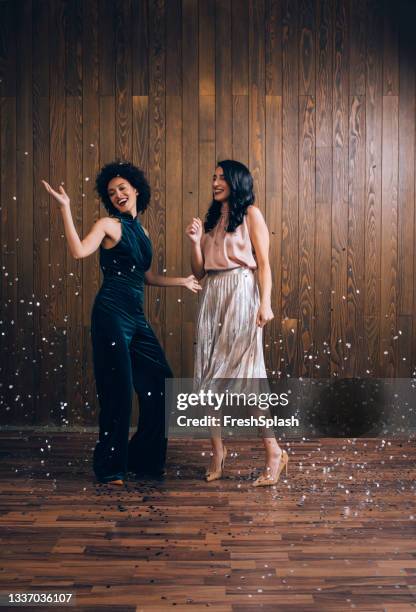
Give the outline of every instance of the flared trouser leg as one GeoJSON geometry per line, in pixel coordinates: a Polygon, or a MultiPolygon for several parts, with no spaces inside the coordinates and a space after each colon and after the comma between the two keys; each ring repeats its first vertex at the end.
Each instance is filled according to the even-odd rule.
{"type": "Polygon", "coordinates": [[[165,433],[165,379],[171,377],[172,373],[161,347],[151,327],[143,317],[130,345],[130,351],[132,367],[133,384],[139,398],[139,417],[137,430],[130,441],[129,446],[129,469],[139,474],[142,473],[158,475],[163,472],[166,458],[167,440],[165,433]]]}
{"type": "Polygon", "coordinates": [[[131,324],[117,316],[112,316],[106,313],[95,312],[93,316],[92,327],[92,336],[94,369],[97,393],[100,407],[99,422],[99,438],[94,453],[94,471],[99,480],[106,481],[124,477],[127,470],[128,440],[131,415],[132,395],[132,372],[129,346],[134,329],[131,324]]]}

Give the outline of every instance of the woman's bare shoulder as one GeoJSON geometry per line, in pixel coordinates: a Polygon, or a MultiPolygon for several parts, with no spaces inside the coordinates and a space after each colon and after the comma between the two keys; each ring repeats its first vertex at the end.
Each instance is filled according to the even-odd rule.
{"type": "Polygon", "coordinates": [[[264,218],[262,213],[259,208],[255,205],[250,205],[247,209],[247,217],[249,225],[262,224],[264,224],[264,218]]]}

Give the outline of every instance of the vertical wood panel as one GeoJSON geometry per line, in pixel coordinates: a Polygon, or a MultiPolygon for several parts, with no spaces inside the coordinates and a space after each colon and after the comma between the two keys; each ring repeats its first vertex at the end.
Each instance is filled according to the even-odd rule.
{"type": "MultiPolygon", "coordinates": [[[[132,89],[133,96],[145,96],[149,94],[149,36],[148,32],[149,22],[149,0],[134,0],[132,7],[132,36],[131,40],[132,58],[132,78],[133,80],[132,89]]],[[[121,36],[126,35],[126,32],[121,32],[121,36]]],[[[175,6],[175,1],[171,3],[175,6]]]]}
{"type": "Polygon", "coordinates": [[[18,4],[10,0],[0,3],[0,97],[12,97],[16,96],[16,34],[18,17],[17,12],[18,4]]]}
{"type": "Polygon", "coordinates": [[[332,220],[331,295],[331,371],[335,376],[342,377],[346,355],[345,348],[345,340],[347,280],[347,242],[348,220],[348,49],[348,6],[346,0],[337,0],[334,4],[334,62],[333,85],[333,187],[332,220]]]}
{"type": "Polygon", "coordinates": [[[248,0],[239,1],[237,0],[232,0],[232,91],[233,95],[232,100],[232,158],[249,166],[249,46],[248,42],[249,20],[249,9],[248,0]]]}
{"type": "Polygon", "coordinates": [[[114,0],[99,0],[98,11],[99,9],[99,31],[99,91],[101,96],[112,96],[115,92],[115,5],[114,0]]]}
{"type": "Polygon", "coordinates": [[[215,17],[216,13],[215,8],[215,0],[199,0],[198,7],[198,48],[204,51],[198,55],[199,69],[199,96],[215,94],[216,65],[215,48],[215,17]]]}
{"type": "Polygon", "coordinates": [[[367,348],[366,363],[366,375],[379,375],[379,356],[380,336],[379,317],[380,313],[381,243],[381,183],[382,169],[381,165],[382,157],[381,145],[382,139],[382,64],[380,52],[382,45],[382,14],[379,3],[375,0],[371,0],[368,5],[367,22],[367,60],[366,119],[366,214],[365,237],[365,344],[367,348]]]}
{"type": "MultiPolygon", "coordinates": [[[[198,173],[199,161],[198,138],[198,116],[199,106],[196,102],[199,94],[198,74],[199,56],[195,51],[198,47],[198,5],[196,0],[183,0],[182,7],[182,70],[183,80],[182,103],[182,204],[183,223],[185,227],[198,212],[198,173]]],[[[182,309],[182,376],[193,376],[193,360],[194,324],[196,308],[196,297],[188,292],[183,296],[182,309]]],[[[190,254],[189,241],[184,235],[183,240],[183,251],[182,272],[186,273],[189,269],[190,254]]]]}
{"type": "Polygon", "coordinates": [[[351,377],[355,375],[363,376],[365,367],[364,332],[364,264],[365,245],[364,241],[365,209],[365,101],[361,95],[350,98],[349,111],[350,115],[349,128],[349,197],[347,271],[347,311],[346,334],[346,360],[345,374],[351,377]]]}
{"type": "Polygon", "coordinates": [[[249,23],[249,0],[231,0],[232,4],[232,26],[231,24],[232,38],[231,42],[232,48],[232,91],[233,95],[247,95],[249,92],[249,53],[248,39],[249,23]]]}
{"type": "Polygon", "coordinates": [[[17,228],[17,187],[16,164],[16,97],[2,97],[1,102],[1,121],[0,142],[1,158],[0,189],[2,206],[1,214],[2,230],[1,234],[2,244],[2,311],[4,339],[2,344],[7,358],[2,360],[2,379],[7,381],[7,386],[3,386],[2,390],[5,422],[11,422],[15,417],[18,421],[20,410],[16,406],[15,398],[18,394],[17,361],[18,311],[18,291],[17,228]]]}
{"type": "MultiPolygon", "coordinates": [[[[83,234],[86,235],[99,217],[99,209],[101,205],[98,201],[94,189],[95,177],[99,169],[99,59],[98,36],[98,9],[97,0],[91,0],[87,3],[83,3],[83,79],[82,140],[83,150],[82,154],[83,214],[83,234]],[[84,27],[87,22],[88,28],[84,27]]],[[[99,262],[98,251],[95,254],[83,260],[82,297],[83,319],[83,363],[84,409],[87,423],[95,423],[97,406],[94,378],[90,332],[90,324],[92,304],[100,284],[99,262]]]]}
{"type": "Polygon", "coordinates": [[[381,253],[381,300],[380,325],[381,339],[380,350],[381,372],[384,377],[394,377],[397,364],[397,344],[396,340],[397,326],[397,225],[398,183],[398,98],[394,96],[383,96],[382,168],[381,253]]]}
{"type": "Polygon", "coordinates": [[[314,170],[315,164],[315,103],[312,96],[301,96],[300,100],[299,117],[299,249],[299,310],[300,314],[299,343],[300,374],[309,376],[313,374],[314,353],[313,348],[314,326],[314,288],[315,282],[314,273],[315,247],[314,243],[315,237],[315,174],[314,170]]]}
{"type": "MultiPolygon", "coordinates": [[[[166,269],[168,275],[181,276],[182,270],[182,246],[183,226],[182,207],[177,205],[182,199],[182,157],[179,153],[182,149],[182,23],[181,0],[167,3],[166,30],[167,47],[166,66],[166,269]]],[[[172,288],[169,292],[166,311],[166,329],[165,342],[167,357],[175,376],[179,376],[181,372],[182,338],[181,330],[182,304],[183,291],[179,288],[172,288]]]]}
{"type": "MultiPolygon", "coordinates": [[[[67,184],[71,199],[71,209],[74,223],[79,235],[83,235],[83,208],[82,159],[82,92],[83,88],[82,73],[82,34],[83,30],[81,1],[76,1],[67,16],[67,53],[66,70],[67,92],[66,103],[66,124],[68,128],[66,136],[66,174],[67,184]]],[[[82,279],[82,261],[73,259],[68,253],[67,262],[67,357],[66,361],[67,381],[67,395],[68,411],[77,423],[84,421],[82,392],[83,386],[82,357],[84,349],[83,344],[82,279]]]]}
{"type": "Polygon", "coordinates": [[[34,249],[33,254],[34,276],[34,327],[35,331],[34,340],[35,359],[34,378],[37,383],[34,390],[37,423],[47,423],[49,413],[49,391],[48,364],[50,360],[47,339],[49,327],[48,312],[49,277],[49,199],[40,179],[49,180],[49,158],[50,154],[49,139],[49,25],[48,21],[49,7],[48,0],[38,0],[34,3],[33,18],[33,39],[39,42],[33,46],[33,172],[34,176],[33,195],[36,206],[34,210],[34,249]]]}
{"type": "Polygon", "coordinates": [[[116,0],[115,5],[115,9],[116,13],[115,18],[115,51],[116,55],[115,66],[116,104],[116,158],[127,161],[131,159],[132,153],[132,62],[130,43],[132,35],[132,19],[131,0],[116,0]]]}
{"type": "Polygon", "coordinates": [[[266,221],[270,236],[270,259],[272,274],[272,287],[271,304],[275,319],[265,329],[265,349],[266,359],[271,376],[275,377],[280,370],[281,348],[282,339],[280,332],[282,314],[281,291],[281,250],[282,228],[282,96],[266,96],[266,221]]]}
{"type": "MultiPolygon", "coordinates": [[[[66,374],[65,370],[67,345],[66,338],[67,293],[66,284],[66,278],[67,248],[64,240],[62,220],[60,211],[55,201],[50,198],[50,235],[49,239],[50,251],[49,328],[49,353],[52,358],[49,369],[50,396],[49,400],[51,420],[57,423],[63,423],[68,416],[65,404],[67,393],[66,374]]],[[[58,0],[49,4],[50,14],[50,118],[49,124],[50,134],[50,182],[56,188],[61,184],[66,186],[66,134],[65,111],[65,89],[62,85],[62,79],[65,74],[65,5],[63,1],[58,0]]]]}
{"type": "Polygon", "coordinates": [[[315,0],[299,0],[299,50],[300,54],[299,75],[299,95],[315,95],[315,0]]]}
{"type": "Polygon", "coordinates": [[[282,32],[281,9],[281,0],[266,0],[265,17],[265,34],[266,38],[265,47],[266,79],[266,94],[282,96],[282,32]]]}
{"type": "Polygon", "coordinates": [[[328,377],[330,370],[330,341],[331,329],[330,325],[331,299],[331,213],[332,191],[332,64],[333,42],[333,17],[330,0],[319,0],[317,6],[316,47],[316,173],[315,181],[316,189],[316,228],[321,228],[319,239],[315,239],[315,331],[314,336],[316,360],[315,367],[316,376],[328,377]]]}
{"type": "Polygon", "coordinates": [[[399,92],[398,48],[398,18],[399,14],[398,5],[394,0],[382,0],[383,8],[384,26],[383,30],[384,34],[383,47],[383,95],[393,95],[397,96],[399,92]]]}
{"type": "Polygon", "coordinates": [[[33,194],[33,146],[32,125],[33,121],[32,90],[32,1],[19,2],[19,15],[17,35],[17,91],[16,110],[18,119],[17,130],[16,170],[18,179],[16,189],[18,206],[16,246],[17,252],[18,299],[17,326],[18,333],[17,344],[17,368],[22,389],[16,402],[16,408],[20,417],[29,422],[33,419],[33,330],[33,211],[34,207],[33,194]]]}
{"type": "MultiPolygon", "coordinates": [[[[150,81],[149,98],[149,177],[152,189],[152,202],[148,212],[148,227],[153,245],[153,269],[158,273],[162,273],[165,266],[165,127],[165,53],[163,43],[165,36],[165,0],[158,0],[151,4],[149,14],[149,77],[150,81]]],[[[148,291],[149,317],[151,323],[160,340],[164,343],[165,321],[165,290],[152,286],[148,291]]]]}
{"type": "Polygon", "coordinates": [[[249,21],[250,25],[249,34],[249,86],[250,90],[249,103],[249,167],[253,177],[256,205],[265,213],[265,49],[263,32],[265,11],[264,10],[264,0],[249,0],[249,21]]]}
{"type": "Polygon", "coordinates": [[[399,145],[398,242],[398,366],[397,375],[401,377],[410,377],[413,371],[412,364],[412,347],[415,343],[416,325],[413,319],[414,309],[414,296],[416,296],[415,279],[415,249],[414,245],[415,231],[415,79],[414,61],[416,57],[416,47],[414,37],[414,20],[416,16],[416,8],[414,4],[405,2],[400,5],[399,74],[399,145]]]}
{"type": "MultiPolygon", "coordinates": [[[[182,101],[180,95],[169,95],[166,101],[166,230],[166,269],[168,275],[181,276],[182,272],[182,247],[183,225],[182,210],[177,208],[177,203],[182,197],[182,159],[178,152],[178,146],[181,147],[182,135],[182,101]]],[[[167,299],[166,318],[166,349],[168,360],[175,375],[179,376],[181,372],[182,346],[182,336],[181,332],[182,318],[182,307],[183,291],[179,288],[171,288],[167,299]]],[[[187,274],[186,268],[183,273],[187,274]]]]}
{"type": "Polygon", "coordinates": [[[216,83],[215,90],[216,112],[215,110],[216,124],[216,160],[218,161],[232,158],[232,82],[231,59],[231,48],[230,41],[232,40],[231,21],[231,0],[216,0],[216,12],[215,67],[216,83]]]}
{"type": "Polygon", "coordinates": [[[366,39],[365,35],[366,17],[366,0],[351,0],[350,11],[350,58],[349,85],[350,95],[360,96],[365,95],[365,69],[366,39]]]}
{"type": "Polygon", "coordinates": [[[282,7],[282,15],[283,31],[282,36],[283,94],[283,129],[282,133],[283,145],[283,188],[282,211],[282,312],[283,352],[281,364],[283,372],[293,375],[297,369],[298,319],[298,281],[299,277],[298,254],[298,105],[298,56],[297,33],[297,2],[284,0],[282,7]]]}

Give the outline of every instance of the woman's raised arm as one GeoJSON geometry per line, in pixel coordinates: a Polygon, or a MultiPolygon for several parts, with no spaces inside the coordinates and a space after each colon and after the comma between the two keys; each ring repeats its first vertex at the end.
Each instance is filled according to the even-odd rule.
{"type": "Polygon", "coordinates": [[[72,256],[77,259],[84,258],[95,252],[99,247],[106,234],[105,227],[107,220],[104,218],[98,220],[91,229],[85,238],[81,241],[74,224],[70,207],[70,201],[69,197],[61,185],[58,187],[59,191],[54,190],[45,180],[42,180],[46,190],[57,202],[63,218],[65,235],[67,240],[68,246],[72,256]]]}

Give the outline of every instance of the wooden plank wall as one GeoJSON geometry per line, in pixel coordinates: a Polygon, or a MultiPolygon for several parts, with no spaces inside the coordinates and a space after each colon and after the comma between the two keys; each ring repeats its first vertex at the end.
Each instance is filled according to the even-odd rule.
{"type": "MultiPolygon", "coordinates": [[[[99,166],[115,158],[129,159],[146,170],[153,190],[152,205],[143,218],[154,243],[154,267],[171,275],[189,274],[189,245],[182,231],[193,215],[204,215],[210,200],[210,180],[217,159],[233,157],[249,165],[254,177],[257,200],[270,228],[274,321],[264,333],[268,367],[274,375],[329,377],[409,377],[416,369],[415,164],[415,58],[412,28],[415,16],[414,2],[382,0],[8,0],[0,2],[1,298],[1,421],[5,423],[50,423],[80,425],[96,423],[97,415],[89,332],[91,305],[100,282],[97,254],[84,261],[73,261],[65,248],[60,214],[41,188],[40,178],[67,185],[76,226],[82,235],[104,211],[94,195],[94,179],[99,166]]],[[[148,289],[146,311],[166,350],[176,376],[190,376],[192,369],[196,297],[183,290],[148,289]]]]}

